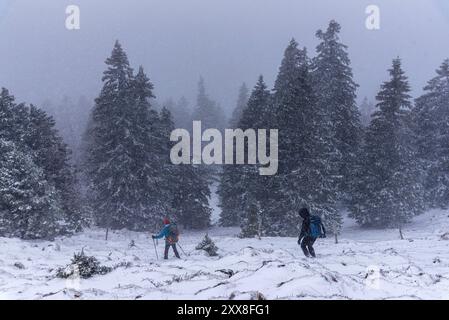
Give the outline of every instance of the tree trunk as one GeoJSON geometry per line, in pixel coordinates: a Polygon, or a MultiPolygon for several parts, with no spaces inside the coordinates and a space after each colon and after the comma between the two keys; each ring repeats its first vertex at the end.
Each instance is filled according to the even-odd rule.
{"type": "Polygon", "coordinates": [[[338,235],[335,231],[334,238],[335,236],[335,244],[338,244],[338,235]]]}
{"type": "Polygon", "coordinates": [[[106,230],[105,240],[107,241],[108,240],[109,226],[106,230]]]}
{"type": "Polygon", "coordinates": [[[403,228],[399,227],[399,232],[401,241],[402,240],[404,240],[403,233],[402,234],[402,229],[403,228]]]}

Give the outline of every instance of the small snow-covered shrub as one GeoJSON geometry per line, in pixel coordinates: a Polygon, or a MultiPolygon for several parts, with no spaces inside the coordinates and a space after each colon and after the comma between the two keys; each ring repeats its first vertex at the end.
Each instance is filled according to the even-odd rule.
{"type": "Polygon", "coordinates": [[[93,256],[86,256],[82,250],[80,253],[75,253],[70,264],[65,267],[58,269],[56,276],[65,279],[74,276],[78,276],[81,278],[86,279],[91,277],[95,275],[103,275],[108,273],[112,271],[112,268],[104,266],[101,266],[99,261],[93,256]]]}
{"type": "Polygon", "coordinates": [[[203,250],[210,256],[216,256],[218,255],[217,250],[218,252],[218,248],[209,236],[206,234],[203,240],[196,246],[196,250],[203,250]]]}
{"type": "Polygon", "coordinates": [[[442,236],[441,234],[441,239],[444,240],[449,240],[449,232],[444,233],[442,236]]]}

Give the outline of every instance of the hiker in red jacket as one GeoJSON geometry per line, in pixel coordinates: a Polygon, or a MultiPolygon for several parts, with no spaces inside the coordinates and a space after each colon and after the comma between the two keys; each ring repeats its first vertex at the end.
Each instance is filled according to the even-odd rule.
{"type": "Polygon", "coordinates": [[[177,227],[176,223],[170,223],[169,219],[168,218],[164,218],[163,223],[164,223],[164,227],[158,235],[153,235],[152,238],[155,239],[160,239],[164,237],[165,237],[165,244],[164,259],[167,260],[168,258],[168,252],[170,248],[171,247],[172,247],[176,257],[180,259],[180,256],[177,250],[176,243],[178,242],[179,238],[179,231],[177,227]]]}

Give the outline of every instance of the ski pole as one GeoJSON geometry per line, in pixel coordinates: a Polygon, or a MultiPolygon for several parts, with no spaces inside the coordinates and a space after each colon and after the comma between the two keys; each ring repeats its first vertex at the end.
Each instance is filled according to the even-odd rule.
{"type": "Polygon", "coordinates": [[[189,256],[189,254],[188,254],[183,250],[182,246],[178,243],[178,245],[183,253],[185,254],[183,255],[189,256]]]}
{"type": "Polygon", "coordinates": [[[153,242],[156,255],[157,259],[158,260],[159,260],[158,255],[156,244],[155,240],[153,237],[153,242]]]}

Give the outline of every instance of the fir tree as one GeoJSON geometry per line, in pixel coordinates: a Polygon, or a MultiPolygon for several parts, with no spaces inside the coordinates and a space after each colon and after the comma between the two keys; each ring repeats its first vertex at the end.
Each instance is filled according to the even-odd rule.
{"type": "Polygon", "coordinates": [[[171,113],[173,117],[173,121],[176,128],[180,128],[188,130],[192,129],[191,115],[191,111],[189,107],[189,103],[185,97],[181,97],[176,103],[172,101],[170,103],[166,103],[166,107],[171,113]]]}
{"type": "Polygon", "coordinates": [[[216,256],[218,255],[217,250],[218,252],[218,249],[213,240],[206,234],[203,240],[197,245],[195,249],[198,250],[202,250],[206,252],[209,256],[216,256]]]}
{"type": "Polygon", "coordinates": [[[174,143],[170,141],[171,132],[175,129],[171,113],[165,106],[160,113],[160,119],[158,123],[159,129],[158,131],[163,142],[162,153],[163,166],[161,172],[161,182],[160,187],[162,191],[161,198],[166,203],[165,208],[166,212],[171,212],[171,216],[176,219],[178,223],[189,229],[202,229],[207,228],[210,224],[211,209],[209,205],[210,190],[208,182],[201,168],[193,165],[172,165],[170,158],[170,150],[174,143]]]}
{"type": "Polygon", "coordinates": [[[439,207],[446,208],[449,204],[449,59],[444,61],[440,68],[436,71],[437,75],[428,82],[424,89],[424,94],[416,100],[416,105],[412,112],[413,116],[413,129],[416,139],[417,155],[422,162],[422,167],[426,169],[426,173],[423,178],[423,182],[425,190],[425,199],[427,207],[439,207]]]}
{"type": "MultiPolygon", "coordinates": [[[[246,191],[242,189],[241,180],[241,165],[225,165],[220,177],[220,184],[218,190],[218,194],[220,198],[220,205],[222,209],[219,222],[221,226],[238,226],[241,222],[240,218],[242,214],[242,206],[241,195],[246,191]]],[[[244,83],[240,88],[236,106],[230,121],[230,128],[240,128],[240,121],[248,101],[248,89],[244,83]]],[[[233,141],[233,142],[235,151],[235,141],[233,141]]],[[[235,154],[234,156],[234,164],[235,162],[235,154]]]]}
{"type": "Polygon", "coordinates": [[[367,226],[384,227],[388,226],[400,228],[414,216],[422,212],[423,207],[422,198],[422,187],[420,183],[421,174],[417,160],[410,128],[410,111],[411,105],[409,93],[410,89],[407,78],[401,67],[401,59],[394,59],[392,67],[389,71],[391,79],[383,84],[377,96],[377,110],[374,114],[370,125],[367,131],[364,147],[364,156],[361,160],[357,172],[358,178],[356,191],[353,198],[351,208],[351,216],[355,218],[360,225],[367,226]]]}
{"type": "Polygon", "coordinates": [[[367,97],[365,97],[362,102],[359,108],[360,109],[361,117],[361,122],[364,128],[368,127],[370,123],[372,114],[374,113],[375,109],[375,104],[370,101],[369,101],[367,97]]]}
{"type": "MultiPolygon", "coordinates": [[[[271,226],[268,219],[265,218],[272,206],[272,183],[273,177],[260,176],[259,171],[259,165],[249,165],[238,166],[238,179],[234,185],[234,193],[239,192],[239,194],[229,194],[228,201],[233,201],[240,212],[237,219],[239,219],[243,237],[262,236],[271,233],[271,226]]],[[[268,129],[270,119],[270,115],[269,111],[272,105],[272,97],[261,75],[258,81],[252,92],[248,102],[247,107],[243,110],[239,125],[244,130],[252,128],[257,129],[268,129]]],[[[245,145],[245,153],[247,150],[248,145],[245,145]]]]}
{"type": "Polygon", "coordinates": [[[298,210],[304,206],[309,206],[314,214],[321,215],[330,229],[337,233],[341,224],[341,218],[335,208],[335,192],[331,168],[332,146],[331,134],[329,124],[326,120],[326,114],[317,101],[312,85],[312,76],[310,70],[310,63],[305,49],[298,49],[296,41],[292,40],[286,50],[274,88],[274,98],[276,114],[276,125],[279,130],[279,171],[271,187],[275,207],[271,210],[268,222],[274,234],[292,235],[298,232],[299,217],[298,210]]]}
{"type": "Polygon", "coordinates": [[[8,142],[0,138],[0,231],[1,236],[16,237],[23,239],[51,239],[61,233],[59,219],[61,219],[58,194],[55,189],[45,178],[44,171],[34,163],[32,156],[23,152],[12,142],[8,142]]]}
{"type": "Polygon", "coordinates": [[[155,126],[152,122],[157,114],[150,112],[149,99],[153,97],[152,91],[153,87],[141,68],[135,78],[127,57],[120,44],[116,42],[110,58],[106,60],[107,68],[103,77],[103,87],[94,107],[89,147],[88,174],[91,180],[90,191],[98,225],[103,227],[116,229],[127,228],[134,230],[147,230],[156,224],[155,217],[163,215],[163,206],[156,202],[159,198],[157,185],[159,181],[160,163],[157,158],[160,144],[157,140],[158,135],[152,135],[152,131],[155,126]]]}
{"type": "Polygon", "coordinates": [[[336,169],[335,176],[339,187],[340,199],[344,200],[350,197],[352,177],[352,173],[358,153],[362,135],[360,115],[356,102],[356,90],[358,86],[354,81],[346,46],[340,42],[339,35],[341,27],[337,22],[331,21],[326,31],[319,30],[316,34],[317,38],[321,41],[316,50],[317,54],[313,61],[313,67],[314,89],[316,93],[318,108],[325,112],[327,124],[332,130],[332,159],[333,165],[336,169]]]}
{"type": "MultiPolygon", "coordinates": [[[[13,96],[9,95],[7,90],[3,88],[0,100],[0,108],[2,115],[2,126],[0,130],[0,138],[13,144],[19,153],[30,157],[30,161],[26,161],[23,165],[30,167],[34,166],[43,174],[42,183],[47,185],[46,189],[52,190],[52,208],[58,208],[57,217],[59,227],[53,227],[51,222],[48,223],[49,229],[48,233],[54,235],[56,229],[61,233],[69,233],[80,230],[85,223],[75,188],[76,183],[74,174],[69,162],[70,153],[55,127],[55,121],[42,110],[32,105],[28,107],[23,104],[16,104],[13,96]]],[[[43,237],[46,231],[44,227],[41,234],[43,237]]],[[[41,184],[33,184],[37,188],[41,184]]]]}
{"type": "Polygon", "coordinates": [[[218,104],[214,101],[210,99],[206,92],[205,86],[203,78],[200,78],[198,85],[198,90],[197,103],[196,107],[193,112],[192,119],[194,121],[202,121],[202,126],[204,129],[211,128],[222,130],[225,128],[225,116],[222,110],[218,104]]]}
{"type": "Polygon", "coordinates": [[[248,102],[249,96],[249,91],[245,83],[243,83],[239,90],[238,98],[237,101],[236,106],[232,114],[232,116],[230,120],[230,128],[237,128],[240,120],[242,116],[243,110],[245,109],[248,102]]]}

